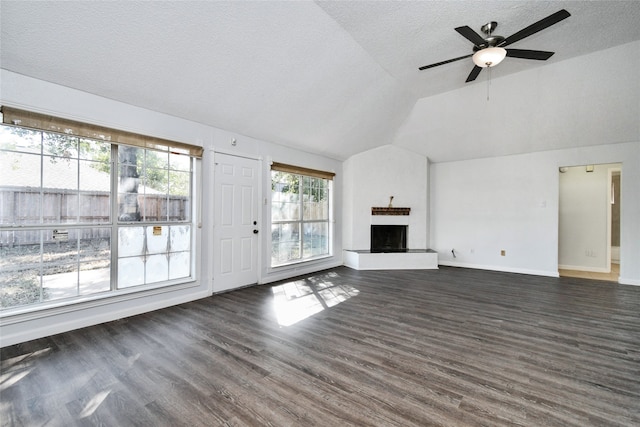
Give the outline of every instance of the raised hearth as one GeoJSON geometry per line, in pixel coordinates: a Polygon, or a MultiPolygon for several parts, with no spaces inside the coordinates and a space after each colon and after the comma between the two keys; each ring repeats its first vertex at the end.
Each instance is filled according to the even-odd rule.
{"type": "Polygon", "coordinates": [[[345,266],[359,270],[383,270],[406,269],[438,269],[438,253],[430,249],[411,249],[407,248],[409,228],[409,217],[411,208],[405,207],[396,208],[390,207],[371,207],[371,237],[369,250],[343,250],[343,260],[345,266]]]}
{"type": "Polygon", "coordinates": [[[399,252],[372,252],[368,250],[345,250],[343,255],[344,265],[357,270],[383,270],[406,269],[438,269],[438,255],[436,251],[429,249],[406,249],[405,251],[399,252]]]}

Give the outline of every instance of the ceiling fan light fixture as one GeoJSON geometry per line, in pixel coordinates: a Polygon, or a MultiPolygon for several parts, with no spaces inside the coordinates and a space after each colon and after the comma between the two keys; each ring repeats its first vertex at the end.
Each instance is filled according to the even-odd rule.
{"type": "Polygon", "coordinates": [[[489,67],[493,67],[497,65],[505,58],[507,53],[505,49],[500,47],[488,47],[480,50],[475,53],[472,58],[475,65],[484,68],[489,67]]]}

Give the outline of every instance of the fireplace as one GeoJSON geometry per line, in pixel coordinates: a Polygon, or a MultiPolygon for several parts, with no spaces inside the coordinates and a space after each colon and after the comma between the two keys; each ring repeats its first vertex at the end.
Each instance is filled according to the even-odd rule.
{"type": "Polygon", "coordinates": [[[386,207],[371,207],[370,242],[370,249],[344,249],[344,265],[359,270],[382,270],[389,269],[393,270],[408,269],[438,269],[438,253],[430,249],[415,248],[407,249],[407,239],[411,207],[394,207],[390,205],[386,207]]]}
{"type": "Polygon", "coordinates": [[[390,252],[407,252],[407,225],[371,225],[371,244],[370,251],[379,253],[390,252]]]}

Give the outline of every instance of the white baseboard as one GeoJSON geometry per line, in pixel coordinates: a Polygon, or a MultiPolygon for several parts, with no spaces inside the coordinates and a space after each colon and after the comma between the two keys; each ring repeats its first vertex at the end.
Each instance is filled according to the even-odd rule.
{"type": "Polygon", "coordinates": [[[640,280],[623,278],[624,277],[619,277],[618,282],[620,284],[627,285],[640,286],[640,280]]]}
{"type": "Polygon", "coordinates": [[[474,264],[447,260],[443,260],[438,262],[440,265],[476,269],[494,271],[507,272],[512,273],[533,275],[549,277],[559,277],[559,273],[555,271],[536,270],[501,266],[474,264]]]}

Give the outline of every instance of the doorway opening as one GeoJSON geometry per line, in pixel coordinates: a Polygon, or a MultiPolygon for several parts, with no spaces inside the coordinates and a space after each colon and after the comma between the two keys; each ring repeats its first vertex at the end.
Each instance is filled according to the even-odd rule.
{"type": "Polygon", "coordinates": [[[559,195],[558,270],[560,276],[575,277],[618,282],[620,267],[620,231],[621,181],[622,163],[610,163],[607,164],[559,167],[559,195]]]}

